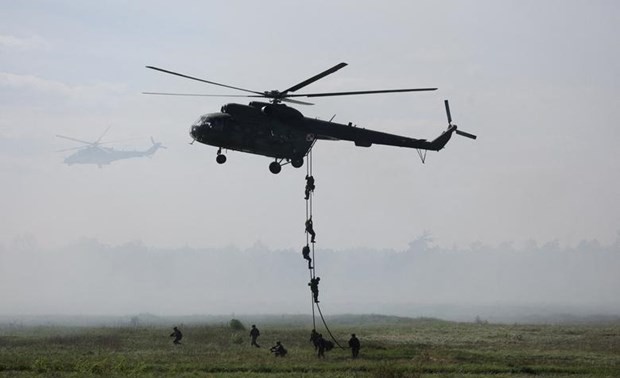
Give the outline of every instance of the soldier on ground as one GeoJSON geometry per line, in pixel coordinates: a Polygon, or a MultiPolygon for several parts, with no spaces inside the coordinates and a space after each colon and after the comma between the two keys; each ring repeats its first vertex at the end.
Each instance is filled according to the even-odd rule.
{"type": "Polygon", "coordinates": [[[257,344],[257,337],[260,336],[260,332],[256,326],[252,324],[250,333],[251,341],[251,346],[256,346],[254,347],[260,348],[260,345],[257,344]]]}
{"type": "Polygon", "coordinates": [[[276,357],[284,357],[287,353],[287,351],[283,346],[280,341],[277,341],[275,346],[271,347],[270,350],[276,357]]]}
{"type": "Polygon", "coordinates": [[[173,329],[173,331],[170,335],[170,337],[174,337],[173,343],[176,345],[180,345],[181,344],[180,341],[181,340],[183,336],[180,330],[175,326],[173,329]]]}
{"type": "Polygon", "coordinates": [[[312,260],[310,257],[310,249],[309,245],[307,245],[302,248],[302,254],[304,259],[308,261],[308,269],[312,269],[312,265],[311,264],[312,260]]]}
{"type": "Polygon", "coordinates": [[[328,351],[332,350],[334,348],[334,344],[333,342],[329,340],[325,340],[325,350],[328,351]]]}
{"type": "Polygon", "coordinates": [[[313,344],[316,352],[318,349],[318,341],[319,333],[317,333],[315,329],[312,329],[310,337],[310,340],[313,344]]]}
{"type": "Polygon", "coordinates": [[[318,284],[319,286],[320,277],[315,277],[317,278],[312,278],[308,286],[310,286],[311,291],[313,295],[314,301],[315,303],[319,303],[318,297],[319,293],[318,284]]]}
{"type": "Polygon", "coordinates": [[[318,334],[317,341],[317,347],[318,351],[317,356],[319,358],[325,358],[324,351],[325,353],[326,345],[326,341],[322,336],[322,334],[318,334]]]}
{"type": "Polygon", "coordinates": [[[351,334],[351,337],[348,342],[350,349],[351,347],[352,353],[352,358],[357,358],[359,353],[360,347],[361,347],[359,339],[357,338],[355,334],[351,334]]]}

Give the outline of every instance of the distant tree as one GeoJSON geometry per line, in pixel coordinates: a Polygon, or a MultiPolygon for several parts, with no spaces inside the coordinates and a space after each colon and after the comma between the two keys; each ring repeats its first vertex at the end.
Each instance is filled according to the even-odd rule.
{"type": "Polygon", "coordinates": [[[541,248],[542,251],[545,252],[559,253],[562,252],[562,247],[561,249],[560,243],[558,239],[554,239],[554,240],[546,242],[541,248]]]}
{"type": "Polygon", "coordinates": [[[584,240],[580,241],[577,247],[579,251],[587,253],[591,253],[600,251],[601,250],[601,246],[598,240],[594,239],[592,240],[584,240]]]}
{"type": "Polygon", "coordinates": [[[433,240],[431,233],[425,230],[424,233],[411,242],[409,242],[409,246],[408,251],[415,252],[424,252],[429,250],[433,240]]]}
{"type": "Polygon", "coordinates": [[[240,320],[236,319],[231,319],[231,320],[229,323],[229,327],[232,329],[236,331],[244,331],[246,328],[240,320]]]}
{"type": "Polygon", "coordinates": [[[135,328],[139,326],[139,317],[137,316],[133,316],[130,320],[130,325],[135,328]]]}
{"type": "Polygon", "coordinates": [[[523,250],[526,252],[534,253],[539,251],[539,249],[537,241],[533,239],[529,239],[524,243],[523,250]]]}
{"type": "Polygon", "coordinates": [[[475,323],[481,325],[483,325],[488,324],[488,320],[482,320],[478,314],[475,319],[475,323]]]}
{"type": "Polygon", "coordinates": [[[21,252],[33,252],[38,248],[38,243],[36,238],[33,234],[28,233],[15,237],[12,242],[12,249],[21,252]]]}

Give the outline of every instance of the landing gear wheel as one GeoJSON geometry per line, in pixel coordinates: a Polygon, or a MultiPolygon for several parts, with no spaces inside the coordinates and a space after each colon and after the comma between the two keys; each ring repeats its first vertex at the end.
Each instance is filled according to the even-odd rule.
{"type": "Polygon", "coordinates": [[[299,168],[303,166],[304,162],[302,158],[296,158],[298,159],[294,159],[291,161],[291,165],[295,168],[299,168]]]}
{"type": "Polygon", "coordinates": [[[225,155],[221,154],[218,154],[216,158],[217,163],[219,164],[223,164],[225,163],[227,159],[225,155]]]}
{"type": "Polygon", "coordinates": [[[269,166],[269,170],[274,174],[278,174],[281,170],[282,169],[281,165],[277,162],[271,162],[269,166]]]}

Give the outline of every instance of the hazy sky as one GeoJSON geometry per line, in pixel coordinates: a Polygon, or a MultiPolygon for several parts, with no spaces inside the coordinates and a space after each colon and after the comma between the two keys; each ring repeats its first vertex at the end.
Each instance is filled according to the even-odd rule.
{"type": "Polygon", "coordinates": [[[226,165],[215,163],[216,147],[189,144],[188,126],[202,114],[212,112],[234,99],[142,96],[141,91],[169,91],[230,94],[235,92],[147,70],[144,65],[153,65],[219,82],[257,90],[285,89],[344,60],[350,66],[306,88],[309,92],[438,86],[438,92],[316,99],[316,106],[298,107],[305,115],[347,123],[413,137],[433,139],[447,127],[442,99],[450,98],[453,118],[461,129],[478,135],[477,141],[455,136],[442,152],[428,154],[426,165],[420,163],[415,150],[377,146],[362,149],[349,142],[319,142],[314,149],[315,199],[315,227],[321,247],[338,249],[361,246],[403,249],[426,230],[442,245],[558,239],[562,245],[593,238],[611,244],[620,229],[620,133],[616,124],[620,117],[620,44],[620,3],[616,1],[279,1],[2,1],[0,7],[0,244],[24,234],[33,235],[41,245],[60,245],[86,236],[115,245],[136,239],[157,246],[252,246],[257,240],[273,248],[294,248],[304,243],[304,170],[286,166],[278,176],[268,172],[269,158],[230,151],[226,165]],[[150,135],[167,146],[151,159],[124,160],[105,167],[63,165],[63,158],[71,152],[54,152],[76,144],[55,137],[55,133],[93,141],[109,126],[108,140],[139,137],[112,147],[147,149],[150,135]]]}

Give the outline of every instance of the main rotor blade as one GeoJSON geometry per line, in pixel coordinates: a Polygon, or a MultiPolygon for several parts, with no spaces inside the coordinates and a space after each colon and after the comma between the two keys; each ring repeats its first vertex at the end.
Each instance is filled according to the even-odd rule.
{"type": "Polygon", "coordinates": [[[142,139],[143,138],[135,137],[129,137],[127,138],[119,139],[98,143],[98,145],[102,145],[116,143],[124,142],[132,140],[142,139]]]}
{"type": "Polygon", "coordinates": [[[477,136],[466,132],[461,131],[457,129],[456,131],[455,129],[456,134],[469,138],[474,139],[474,140],[477,139],[477,136]]]}
{"type": "Polygon", "coordinates": [[[450,111],[449,104],[448,100],[444,100],[445,108],[447,116],[450,125],[452,122],[452,120],[450,111]]]}
{"type": "Polygon", "coordinates": [[[180,93],[158,92],[142,92],[142,94],[153,95],[157,95],[180,96],[184,96],[207,97],[246,97],[244,98],[251,97],[263,97],[265,96],[253,95],[226,95],[206,94],[202,94],[180,93]]]}
{"type": "Polygon", "coordinates": [[[87,148],[89,147],[80,146],[78,147],[69,148],[67,149],[57,150],[54,152],[64,152],[68,151],[82,149],[87,148]]]}
{"type": "Polygon", "coordinates": [[[57,137],[66,139],[82,143],[90,145],[94,144],[93,142],[89,142],[81,140],[74,138],[61,135],[56,135],[57,137]]]}
{"type": "MultiPolygon", "coordinates": [[[[266,96],[252,95],[225,95],[203,94],[179,93],[155,92],[142,92],[142,94],[153,95],[181,96],[200,97],[233,97],[256,98],[263,98],[266,96]]],[[[315,105],[312,103],[306,102],[284,98],[280,101],[286,102],[303,105],[315,105]]]]}
{"type": "Polygon", "coordinates": [[[145,66],[147,68],[162,72],[190,79],[206,83],[223,87],[237,90],[256,94],[262,97],[263,93],[261,92],[246,89],[232,86],[214,82],[194,77],[175,72],[152,66],[145,66]]]}
{"type": "Polygon", "coordinates": [[[281,92],[283,94],[290,92],[294,92],[320,79],[348,65],[346,63],[342,62],[333,67],[306,80],[293,86],[292,87],[281,92]]]}
{"type": "Polygon", "coordinates": [[[105,136],[111,127],[112,126],[108,126],[106,129],[101,135],[94,143],[95,144],[99,144],[100,140],[105,136]]]}
{"type": "Polygon", "coordinates": [[[284,97],[320,97],[333,96],[356,95],[368,94],[391,93],[409,92],[428,91],[433,91],[438,89],[436,88],[414,88],[410,89],[400,89],[380,90],[360,91],[338,92],[317,93],[303,94],[295,94],[287,95],[284,97]]]}
{"type": "Polygon", "coordinates": [[[293,100],[288,98],[284,98],[280,100],[283,102],[286,102],[295,104],[304,105],[315,105],[312,103],[297,100],[293,100]]]}

